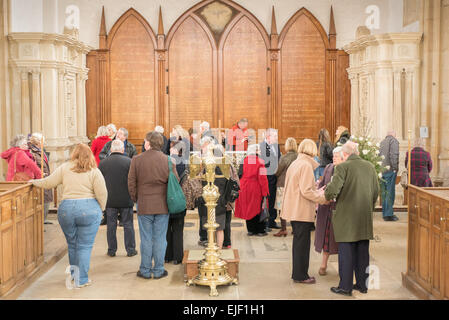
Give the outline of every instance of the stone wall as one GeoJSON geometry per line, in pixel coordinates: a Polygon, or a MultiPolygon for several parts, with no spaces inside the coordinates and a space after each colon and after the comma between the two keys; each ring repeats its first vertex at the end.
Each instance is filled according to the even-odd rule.
{"type": "MultiPolygon", "coordinates": [[[[9,144],[10,136],[8,129],[10,125],[7,119],[10,114],[9,105],[9,88],[7,67],[8,55],[8,44],[7,40],[8,20],[7,16],[8,12],[7,0],[0,0],[0,151],[7,149],[9,144]]],[[[3,172],[6,170],[6,162],[0,159],[0,181],[4,180],[3,172]]]]}
{"type": "MultiPolygon", "coordinates": [[[[105,6],[105,12],[107,31],[111,29],[115,21],[127,10],[132,7],[144,16],[154,30],[157,30],[159,5],[162,9],[165,31],[167,32],[177,19],[188,9],[199,2],[199,0],[33,0],[35,7],[39,4],[44,8],[40,17],[38,9],[30,18],[17,10],[13,12],[15,24],[19,30],[11,30],[23,32],[30,31],[25,28],[30,28],[38,32],[61,33],[64,28],[64,23],[71,14],[65,12],[70,5],[74,5],[79,8],[80,26],[80,40],[85,43],[95,48],[99,48],[98,39],[99,26],[102,6],[105,6]],[[43,30],[35,30],[37,25],[43,30]]],[[[373,32],[378,34],[404,31],[402,24],[403,6],[403,0],[267,0],[235,0],[235,2],[243,6],[257,17],[269,32],[271,25],[271,7],[275,6],[278,28],[279,32],[296,11],[304,7],[314,14],[326,30],[329,30],[330,8],[333,4],[338,40],[337,47],[340,48],[354,40],[354,32],[358,26],[363,25],[371,13],[365,12],[368,7],[374,5],[378,7],[380,20],[379,28],[373,32]]],[[[20,3],[26,3],[30,0],[14,0],[16,8],[20,8],[20,3]]],[[[416,29],[406,31],[418,31],[416,25],[407,28],[416,29]]]]}

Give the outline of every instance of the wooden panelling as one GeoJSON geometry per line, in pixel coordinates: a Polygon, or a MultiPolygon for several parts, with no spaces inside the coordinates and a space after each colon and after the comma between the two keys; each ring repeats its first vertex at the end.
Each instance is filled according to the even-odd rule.
{"type": "Polygon", "coordinates": [[[311,138],[316,136],[320,129],[325,127],[326,91],[326,47],[321,34],[309,16],[305,14],[300,14],[287,30],[285,36],[281,35],[281,75],[279,116],[280,138],[294,137],[300,141],[305,138],[311,138]]]}
{"type": "Polygon", "coordinates": [[[43,233],[42,206],[38,204],[41,199],[40,194],[31,184],[15,183],[7,182],[5,183],[0,183],[0,208],[1,208],[0,231],[0,297],[6,293],[17,284],[22,281],[27,277],[32,275],[43,260],[43,233]]]}
{"type": "Polygon", "coordinates": [[[154,44],[151,30],[145,21],[143,21],[136,13],[131,13],[126,16],[121,18],[120,24],[115,32],[111,37],[110,42],[110,71],[111,117],[110,121],[115,124],[117,128],[124,127],[129,131],[129,140],[133,143],[140,143],[145,136],[145,134],[153,129],[155,125],[155,65],[154,44]]]}
{"type": "Polygon", "coordinates": [[[403,284],[421,298],[444,299],[448,299],[449,277],[448,267],[449,265],[449,233],[447,229],[447,218],[449,218],[449,189],[439,188],[420,188],[413,186],[409,186],[409,225],[407,265],[407,271],[403,276],[403,284]]]}
{"type": "Polygon", "coordinates": [[[174,34],[169,46],[168,61],[168,74],[169,92],[168,96],[169,124],[170,128],[179,124],[187,129],[193,127],[193,121],[207,121],[213,123],[214,113],[214,108],[218,104],[214,100],[214,70],[213,42],[198,20],[189,17],[181,24],[174,34]]]}
{"type": "Polygon", "coordinates": [[[249,118],[249,128],[257,130],[273,127],[279,130],[281,145],[289,135],[301,140],[305,138],[316,139],[320,128],[327,128],[332,133],[338,125],[350,125],[350,85],[346,70],[349,65],[349,55],[335,47],[337,34],[332,13],[329,36],[324,30],[320,22],[307,10],[303,8],[294,13],[278,36],[273,7],[271,35],[268,35],[264,27],[249,11],[230,0],[204,0],[195,5],[178,18],[165,37],[160,11],[157,41],[145,19],[133,9],[128,10],[114,25],[107,36],[104,15],[101,21],[100,48],[90,53],[86,61],[90,70],[86,88],[88,120],[88,136],[93,137],[99,125],[111,123],[128,128],[132,141],[140,143],[144,134],[156,124],[162,124],[168,133],[173,126],[180,124],[187,129],[193,127],[193,121],[208,121],[214,129],[219,126],[229,128],[242,117],[249,118]]]}
{"type": "Polygon", "coordinates": [[[233,27],[226,39],[223,50],[223,116],[221,117],[225,128],[231,128],[240,118],[246,118],[250,119],[250,127],[255,130],[270,128],[269,105],[270,104],[268,92],[270,86],[268,74],[269,61],[267,54],[267,46],[261,33],[249,18],[243,16],[233,27]]]}

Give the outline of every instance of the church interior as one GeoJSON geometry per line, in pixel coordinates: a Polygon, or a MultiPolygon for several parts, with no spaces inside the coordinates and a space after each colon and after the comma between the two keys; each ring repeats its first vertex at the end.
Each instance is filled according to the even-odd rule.
{"type": "MultiPolygon", "coordinates": [[[[309,273],[316,277],[316,284],[308,286],[293,282],[289,275],[292,267],[292,227],[288,223],[286,237],[248,237],[244,219],[232,218],[232,249],[221,250],[220,254],[228,263],[227,269],[238,281],[231,285],[217,287],[219,296],[209,296],[209,288],[200,285],[188,286],[189,272],[196,272],[204,249],[197,244],[200,220],[196,209],[187,211],[184,227],[184,260],[180,265],[166,264],[168,278],[148,282],[135,276],[140,260],[139,256],[127,257],[124,248],[124,229],[117,228],[118,252],[115,258],[108,257],[107,226],[100,225],[93,247],[89,275],[94,280],[91,286],[77,290],[70,288],[67,242],[56,218],[63,189],[55,188],[48,215],[49,224],[44,224],[42,191],[31,184],[7,182],[8,162],[0,160],[0,300],[41,300],[115,299],[124,300],[333,300],[386,300],[449,299],[449,126],[444,125],[449,118],[449,0],[39,0],[0,0],[0,152],[9,149],[11,141],[19,134],[43,133],[50,172],[69,161],[74,148],[81,143],[90,145],[97,135],[97,128],[111,124],[129,131],[128,141],[141,153],[146,133],[161,125],[168,136],[174,127],[193,128],[205,121],[218,130],[230,129],[241,119],[246,119],[256,143],[263,142],[262,133],[267,128],[276,128],[282,152],[288,138],[316,140],[321,129],[326,128],[332,137],[340,126],[347,128],[353,137],[367,137],[379,143],[392,131],[399,142],[399,163],[394,210],[399,220],[393,223],[382,220],[382,200],[377,201],[373,217],[374,239],[370,244],[370,279],[368,295],[356,292],[350,297],[337,296],[328,289],[339,282],[338,256],[331,256],[326,276],[318,275],[322,256],[311,248],[309,273]],[[406,155],[418,137],[434,163],[430,175],[433,188],[404,188],[399,181],[406,170],[406,155]]],[[[134,224],[138,252],[140,240],[136,216],[134,224]]]]}

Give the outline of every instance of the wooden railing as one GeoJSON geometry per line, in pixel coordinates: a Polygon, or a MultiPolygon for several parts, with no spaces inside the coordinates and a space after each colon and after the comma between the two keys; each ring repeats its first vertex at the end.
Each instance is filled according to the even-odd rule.
{"type": "Polygon", "coordinates": [[[2,182],[0,185],[0,297],[4,295],[9,291],[23,282],[34,274],[43,261],[43,224],[42,195],[41,191],[28,183],[8,182],[2,182]]]}

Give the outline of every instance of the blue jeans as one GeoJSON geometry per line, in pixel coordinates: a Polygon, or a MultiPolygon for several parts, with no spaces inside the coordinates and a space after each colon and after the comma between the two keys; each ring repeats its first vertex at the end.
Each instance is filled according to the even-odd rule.
{"type": "Polygon", "coordinates": [[[88,274],[92,249],[102,216],[102,211],[96,199],[74,199],[72,200],[63,200],[58,209],[58,220],[67,241],[68,247],[69,262],[72,267],[72,276],[74,276],[74,268],[79,268],[79,279],[74,278],[81,285],[88,282],[88,274]]]}
{"type": "Polygon", "coordinates": [[[386,182],[383,182],[384,186],[384,189],[382,195],[382,207],[383,217],[390,217],[394,215],[393,208],[394,203],[395,199],[395,187],[397,174],[398,173],[390,171],[392,172],[387,172],[383,173],[383,178],[386,182]]]}
{"type": "Polygon", "coordinates": [[[138,220],[141,243],[140,247],[141,255],[140,273],[145,277],[151,277],[151,273],[155,277],[161,277],[164,271],[164,261],[167,244],[166,237],[168,226],[169,214],[157,214],[153,215],[138,215],[138,220]],[[153,265],[153,259],[154,261],[154,268],[153,265]]]}

